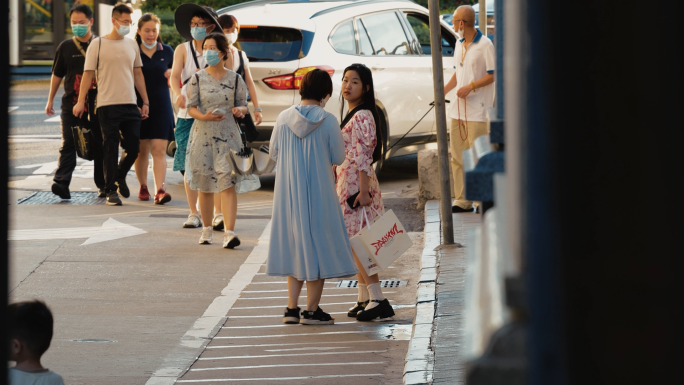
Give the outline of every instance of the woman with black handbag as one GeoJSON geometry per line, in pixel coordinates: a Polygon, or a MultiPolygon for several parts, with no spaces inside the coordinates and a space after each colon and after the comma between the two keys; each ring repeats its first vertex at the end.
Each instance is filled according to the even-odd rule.
{"type": "Polygon", "coordinates": [[[244,81],[234,72],[225,68],[225,61],[229,56],[229,45],[224,33],[212,33],[203,40],[203,55],[208,67],[196,73],[188,83],[187,102],[189,115],[195,120],[188,142],[186,156],[185,173],[190,189],[199,190],[199,203],[203,226],[200,244],[211,244],[213,235],[212,223],[214,204],[213,194],[220,193],[221,205],[223,209],[225,233],[223,247],[232,249],[241,243],[234,230],[236,220],[237,200],[235,186],[238,181],[228,160],[231,151],[240,151],[243,146],[239,129],[233,117],[243,117],[247,111],[246,88],[244,81]]]}
{"type": "Polygon", "coordinates": [[[255,86],[249,66],[249,60],[245,52],[235,47],[240,29],[240,25],[235,17],[231,15],[220,15],[218,21],[221,26],[230,46],[230,54],[229,62],[226,63],[226,68],[233,70],[242,77],[247,87],[248,93],[248,101],[251,100],[254,107],[254,120],[248,110],[244,118],[237,119],[245,136],[248,143],[258,139],[258,132],[255,126],[262,123],[262,111],[259,105],[255,86]]]}

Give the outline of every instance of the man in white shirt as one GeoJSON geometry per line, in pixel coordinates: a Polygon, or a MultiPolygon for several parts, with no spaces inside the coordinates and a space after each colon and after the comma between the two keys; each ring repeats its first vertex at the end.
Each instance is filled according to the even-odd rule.
{"type": "Polygon", "coordinates": [[[445,94],[456,88],[456,100],[452,105],[450,113],[451,120],[450,137],[451,158],[455,199],[452,204],[452,212],[472,212],[473,203],[465,199],[463,160],[462,151],[470,148],[477,137],[488,134],[486,119],[487,109],[493,107],[495,89],[494,85],[495,51],[492,42],[475,27],[475,12],[471,6],[465,5],[456,9],[453,18],[454,30],[462,37],[456,44],[454,54],[456,72],[445,85],[445,94]]]}

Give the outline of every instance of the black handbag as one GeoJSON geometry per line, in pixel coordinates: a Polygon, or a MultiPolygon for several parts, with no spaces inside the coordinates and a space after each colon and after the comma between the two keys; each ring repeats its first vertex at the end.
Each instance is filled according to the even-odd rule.
{"type": "Polygon", "coordinates": [[[88,160],[94,160],[98,154],[101,154],[103,145],[103,139],[100,127],[96,122],[91,121],[86,118],[78,118],[76,125],[71,127],[71,128],[78,157],[88,160]]]}
{"type": "MultiPolygon", "coordinates": [[[[239,118],[235,117],[235,120],[239,127],[241,131],[244,135],[247,142],[251,142],[256,141],[259,137],[259,133],[250,114],[249,115],[249,109],[247,113],[243,118],[239,118]]],[[[234,103],[237,98],[237,89],[240,75],[236,73],[236,78],[234,94],[234,103]]]]}

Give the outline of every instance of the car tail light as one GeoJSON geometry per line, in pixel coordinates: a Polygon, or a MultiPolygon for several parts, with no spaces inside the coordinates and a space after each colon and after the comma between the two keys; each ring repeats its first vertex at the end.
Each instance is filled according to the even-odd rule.
{"type": "Polygon", "coordinates": [[[305,74],[315,69],[320,69],[326,71],[332,77],[335,71],[332,67],[324,65],[319,66],[310,66],[297,69],[293,74],[290,74],[262,79],[264,83],[273,89],[280,89],[284,90],[291,89],[299,89],[301,85],[301,82],[305,74]]]}

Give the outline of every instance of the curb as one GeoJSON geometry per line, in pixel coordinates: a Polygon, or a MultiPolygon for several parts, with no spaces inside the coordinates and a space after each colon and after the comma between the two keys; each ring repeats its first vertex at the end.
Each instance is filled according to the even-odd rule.
{"type": "Polygon", "coordinates": [[[434,200],[426,203],[425,212],[424,247],[421,258],[421,272],[416,302],[416,314],[411,342],[405,359],[404,378],[404,385],[428,384],[432,383],[434,364],[434,352],[431,347],[431,343],[435,310],[435,301],[437,270],[437,248],[441,243],[439,209],[439,201],[434,200]]]}

